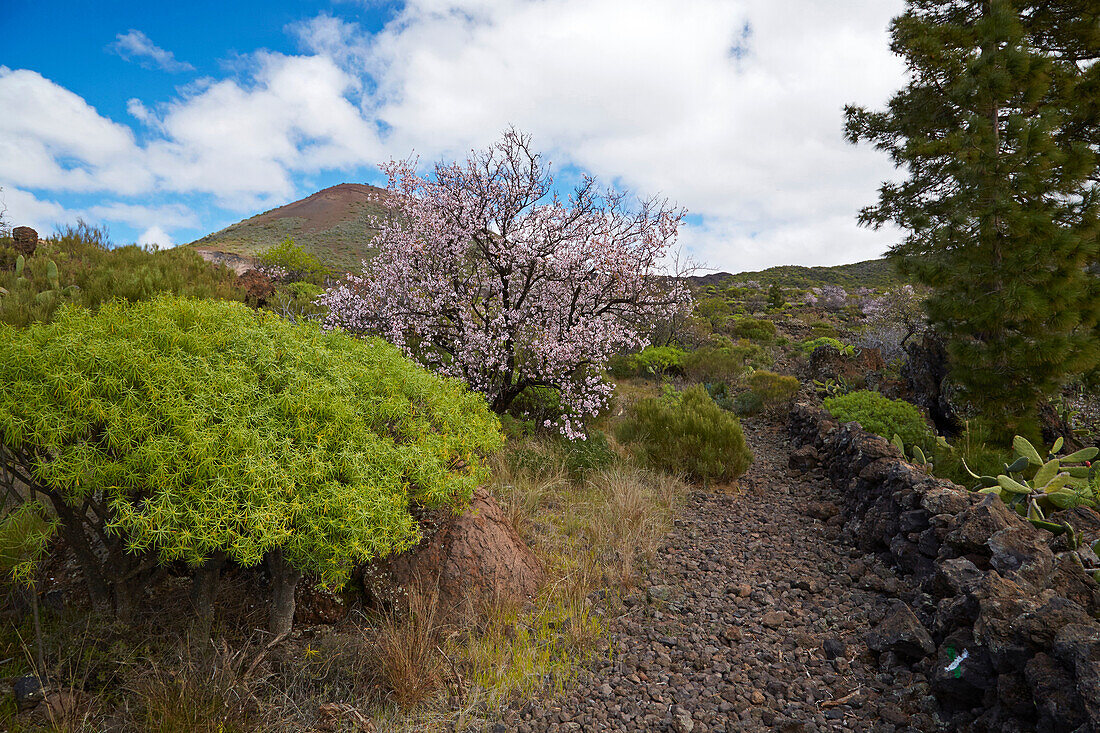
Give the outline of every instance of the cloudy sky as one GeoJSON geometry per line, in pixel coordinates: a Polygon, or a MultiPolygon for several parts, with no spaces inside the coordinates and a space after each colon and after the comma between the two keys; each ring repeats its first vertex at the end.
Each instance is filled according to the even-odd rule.
{"type": "Polygon", "coordinates": [[[903,80],[903,66],[888,50],[887,23],[902,10],[902,0],[413,0],[403,3],[303,0],[165,3],[6,1],[0,3],[0,110],[0,200],[10,224],[31,224],[43,232],[80,217],[109,226],[115,242],[178,244],[342,181],[379,183],[376,162],[417,154],[423,162],[460,157],[491,142],[510,124],[527,131],[566,181],[580,170],[638,194],[666,196],[691,212],[681,240],[709,268],[739,272],[779,264],[839,264],[879,256],[899,233],[858,229],[854,217],[893,172],[884,155],[843,142],[843,104],[882,105],[903,80]]]}

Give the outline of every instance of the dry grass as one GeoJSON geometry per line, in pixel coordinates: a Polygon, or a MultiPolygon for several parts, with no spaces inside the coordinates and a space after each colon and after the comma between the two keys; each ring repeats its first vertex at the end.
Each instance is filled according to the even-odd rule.
{"type": "Polygon", "coordinates": [[[382,615],[369,643],[369,669],[399,708],[405,710],[422,703],[440,689],[443,683],[447,664],[440,646],[445,629],[439,607],[438,593],[434,587],[418,583],[407,589],[406,601],[399,608],[391,609],[382,615]]]}

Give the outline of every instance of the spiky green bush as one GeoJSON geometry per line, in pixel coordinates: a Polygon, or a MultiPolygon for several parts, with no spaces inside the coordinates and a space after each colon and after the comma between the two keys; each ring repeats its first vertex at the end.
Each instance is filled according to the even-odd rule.
{"type": "Polygon", "coordinates": [[[461,505],[486,475],[481,457],[501,444],[499,422],[479,395],[413,364],[394,347],[376,339],[361,340],[297,323],[237,303],[162,297],[132,305],[112,302],[95,313],[76,307],[61,308],[52,323],[19,329],[0,325],[0,466],[36,487],[62,520],[62,532],[81,562],[93,597],[123,599],[150,565],[181,561],[196,567],[220,553],[243,566],[255,565],[275,549],[290,566],[337,584],[347,577],[350,564],[407,548],[420,538],[409,505],[461,505]],[[106,558],[92,550],[97,545],[107,550],[106,558]]]}
{"type": "Polygon", "coordinates": [[[892,400],[877,392],[862,390],[824,400],[823,404],[826,410],[840,422],[857,422],[867,431],[889,439],[898,434],[906,446],[918,445],[927,453],[933,450],[936,444],[935,435],[917,407],[902,400],[892,400]]]}
{"type": "Polygon", "coordinates": [[[682,474],[692,481],[703,483],[729,481],[743,474],[752,462],[752,454],[747,445],[737,417],[717,406],[703,386],[696,385],[679,393],[659,398],[646,398],[636,403],[630,415],[618,425],[617,436],[621,442],[627,443],[642,460],[660,469],[682,474]]]}

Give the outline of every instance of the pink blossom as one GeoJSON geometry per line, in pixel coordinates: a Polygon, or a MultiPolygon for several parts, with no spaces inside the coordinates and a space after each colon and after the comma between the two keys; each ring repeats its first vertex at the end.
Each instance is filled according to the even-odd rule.
{"type": "Polygon", "coordinates": [[[430,178],[417,175],[413,160],[384,165],[389,195],[379,200],[392,214],[376,221],[375,258],[364,261],[362,275],[352,275],[322,296],[328,311],[325,327],[382,335],[437,372],[462,379],[488,397],[495,410],[504,411],[528,386],[558,388],[563,412],[556,425],[568,438],[582,438],[584,421],[602,410],[614,387],[603,378],[606,363],[618,350],[643,348],[650,325],[690,309],[690,296],[683,285],[661,277],[660,263],[674,243],[685,212],[652,198],[630,209],[622,192],[600,191],[588,176],[566,200],[559,198],[540,156],[530,151],[528,137],[512,130],[490,149],[470,154],[465,163],[437,164],[430,178]]]}

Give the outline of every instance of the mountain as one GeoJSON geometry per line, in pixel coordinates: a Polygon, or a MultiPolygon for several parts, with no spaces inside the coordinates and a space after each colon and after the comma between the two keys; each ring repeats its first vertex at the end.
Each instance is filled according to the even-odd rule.
{"type": "Polygon", "coordinates": [[[904,279],[898,274],[889,260],[883,258],[830,267],[789,265],[779,266],[760,271],[733,274],[722,272],[685,278],[691,286],[701,288],[712,286],[720,288],[737,283],[755,281],[765,287],[777,282],[781,287],[805,289],[830,284],[839,285],[849,290],[861,287],[876,289],[888,289],[904,283],[904,279]]]}
{"type": "Polygon", "coordinates": [[[384,216],[385,210],[378,200],[389,194],[383,189],[363,184],[343,183],[322,190],[305,198],[251,217],[188,244],[209,259],[227,261],[231,266],[236,262],[245,262],[287,238],[331,267],[343,271],[358,269],[361,261],[370,251],[369,243],[376,231],[369,224],[371,216],[384,216]]]}

